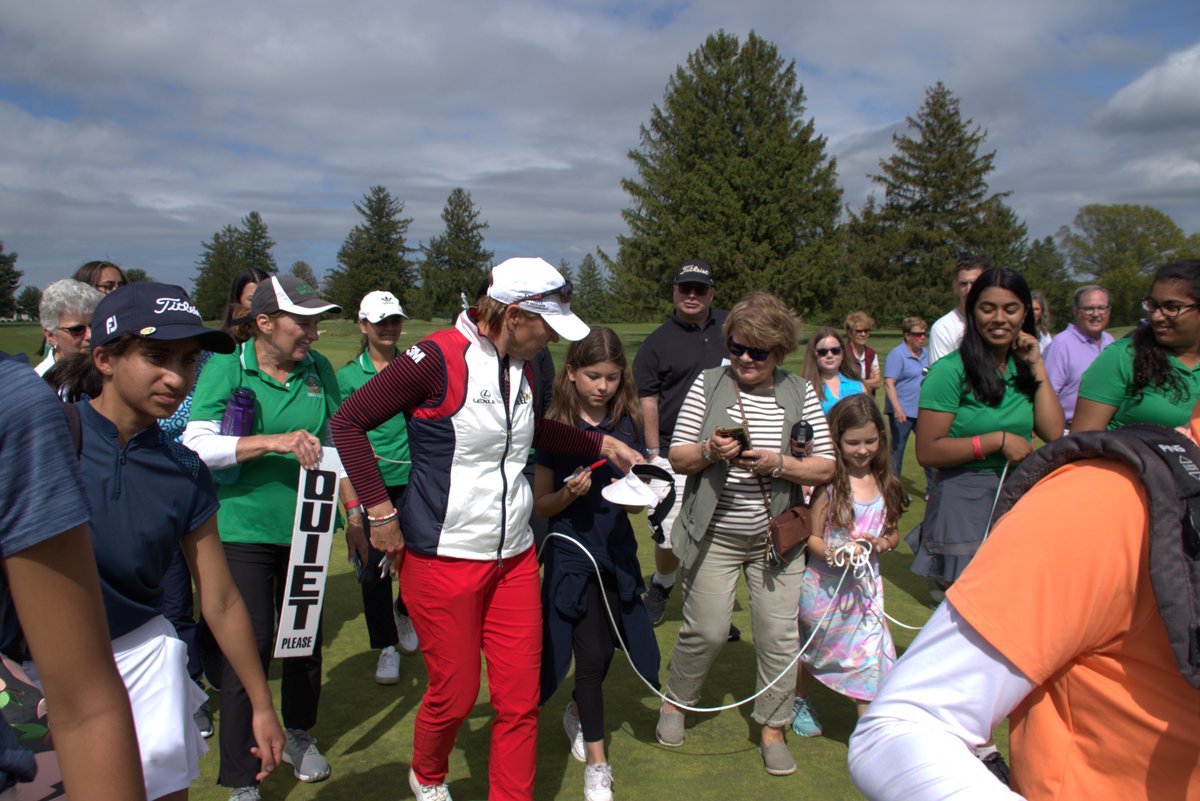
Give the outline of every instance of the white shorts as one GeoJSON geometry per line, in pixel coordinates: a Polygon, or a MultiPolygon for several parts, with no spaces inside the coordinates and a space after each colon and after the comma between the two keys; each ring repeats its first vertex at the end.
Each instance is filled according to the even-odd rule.
{"type": "MultiPolygon", "coordinates": [[[[129,694],[141,758],[147,799],[155,799],[185,789],[200,775],[199,760],[208,750],[192,715],[208,698],[190,678],[187,669],[187,651],[185,643],[179,640],[172,625],[163,616],[159,616],[113,641],[113,651],[118,670],[129,694]]],[[[31,679],[40,685],[35,666],[27,662],[25,667],[31,679]]]]}

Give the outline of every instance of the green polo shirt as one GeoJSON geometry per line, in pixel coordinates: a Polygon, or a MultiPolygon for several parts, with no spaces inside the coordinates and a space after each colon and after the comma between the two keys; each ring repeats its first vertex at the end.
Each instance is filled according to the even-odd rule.
{"type": "MultiPolygon", "coordinates": [[[[281,383],[258,369],[254,344],[252,340],[239,346],[233,354],[214,354],[208,361],[196,387],[190,415],[191,420],[212,421],[221,419],[228,399],[237,386],[246,386],[255,392],[254,435],[286,433],[304,429],[318,437],[323,437],[327,423],[341,403],[341,397],[332,367],[323,355],[312,350],[296,366],[285,383],[281,383]]],[[[271,453],[241,464],[237,481],[233,485],[217,484],[219,502],[218,523],[222,540],[230,542],[287,545],[292,539],[300,466],[294,455],[271,453]]]]}
{"type": "Polygon", "coordinates": [[[1187,425],[1193,408],[1200,398],[1200,363],[1194,368],[1188,368],[1173,355],[1167,356],[1170,369],[1182,380],[1185,390],[1184,398],[1175,398],[1170,391],[1156,386],[1147,386],[1138,398],[1132,392],[1134,350],[1132,340],[1124,339],[1112,344],[1103,350],[1081,377],[1079,398],[1117,407],[1107,427],[1109,430],[1135,423],[1157,424],[1172,427],[1187,425]]]}
{"type": "MultiPolygon", "coordinates": [[[[1032,442],[1032,431],[1034,423],[1034,410],[1032,400],[1013,385],[1016,374],[1016,367],[1013,357],[1009,357],[1004,378],[1006,389],[999,406],[994,408],[982,404],[967,387],[960,351],[956,351],[940,359],[931,366],[921,386],[919,408],[925,410],[953,413],[954,418],[948,433],[948,437],[967,438],[995,431],[1004,431],[1032,442]]],[[[1006,461],[1002,451],[997,451],[981,460],[964,463],[961,467],[970,470],[1002,470],[1006,461]]]]}
{"type": "MultiPolygon", "coordinates": [[[[368,432],[367,437],[378,459],[378,465],[384,484],[389,487],[402,486],[408,483],[411,466],[407,438],[407,417],[402,414],[398,414],[376,428],[368,432]]],[[[358,357],[341,368],[337,374],[338,387],[344,400],[378,373],[368,355],[364,350],[358,357]]]]}

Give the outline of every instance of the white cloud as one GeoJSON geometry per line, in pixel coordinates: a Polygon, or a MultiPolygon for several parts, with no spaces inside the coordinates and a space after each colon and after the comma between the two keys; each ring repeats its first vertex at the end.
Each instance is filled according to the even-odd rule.
{"type": "Polygon", "coordinates": [[[1163,63],[1149,70],[1115,94],[1100,112],[1100,121],[1119,129],[1189,129],[1194,133],[1200,126],[1200,42],[1189,49],[1171,54],[1163,63]]]}
{"type": "MultiPolygon", "coordinates": [[[[1071,219],[1081,202],[1161,202],[1186,229],[1199,229],[1194,145],[1156,133],[1155,150],[1113,121],[1130,97],[1151,98],[1133,117],[1172,105],[1183,85],[1159,38],[1187,35],[1186,26],[1136,35],[1127,31],[1146,7],[1127,0],[1015,0],[1002,6],[937,0],[918,6],[871,0],[853,3],[694,0],[686,3],[502,0],[433,4],[388,0],[194,1],[120,0],[102,4],[43,0],[0,6],[0,131],[0,240],[18,252],[28,281],[42,285],[99,254],[173,280],[190,282],[202,240],[256,208],[271,229],[281,266],[303,257],[320,272],[333,266],[340,242],[358,219],[351,204],[377,183],[405,201],[413,245],[439,232],[441,207],[453,186],[466,187],[490,225],[487,244],[501,257],[531,253],[575,262],[598,245],[611,252],[623,229],[620,179],[635,174],[626,155],[675,68],[718,27],[744,37],[752,28],[794,59],[808,97],[807,111],[837,157],[846,202],[858,206],[871,188],[867,177],[891,151],[890,133],[921,105],[926,86],[943,79],[998,152],[993,189],[1015,191],[1011,202],[1041,236],[1071,219]]],[[[1186,17],[1185,0],[1172,1],[1186,17]]],[[[1200,20],[1189,33],[1200,40],[1200,20]]]]}

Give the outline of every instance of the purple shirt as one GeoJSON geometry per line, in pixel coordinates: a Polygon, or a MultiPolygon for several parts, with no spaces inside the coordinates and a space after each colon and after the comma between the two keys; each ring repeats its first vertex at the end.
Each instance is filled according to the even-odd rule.
{"type": "Polygon", "coordinates": [[[1050,384],[1060,400],[1067,421],[1072,421],[1078,396],[1082,375],[1103,349],[1114,341],[1113,336],[1103,330],[1098,341],[1090,339],[1071,322],[1052,342],[1042,354],[1050,384]]]}
{"type": "MultiPolygon", "coordinates": [[[[895,380],[897,398],[907,419],[918,418],[921,385],[930,363],[928,349],[922,348],[919,355],[914,355],[906,343],[902,342],[888,354],[885,363],[884,378],[895,380]]],[[[895,414],[890,398],[885,394],[885,414],[895,414]]]]}

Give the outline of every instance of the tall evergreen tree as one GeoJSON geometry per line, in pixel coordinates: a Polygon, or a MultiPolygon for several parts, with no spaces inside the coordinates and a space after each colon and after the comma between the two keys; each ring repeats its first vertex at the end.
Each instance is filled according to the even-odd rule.
{"type": "Polygon", "coordinates": [[[711,35],[668,80],[662,104],[653,106],[649,122],[640,128],[641,147],[630,152],[638,177],[621,181],[633,204],[622,212],[630,233],[620,238],[613,285],[625,310],[644,319],[665,310],[675,269],[688,258],[702,258],[714,266],[718,304],[726,305],[751,288],[769,288],[805,314],[825,304],[843,269],[837,247],[836,224],[840,201],[833,158],[826,153],[824,137],[816,135],[812,120],[804,120],[804,91],[796,76],[794,62],[785,62],[774,45],[751,32],[744,44],[723,30],[711,35]]]}
{"type": "Polygon", "coordinates": [[[241,223],[240,251],[243,268],[256,268],[268,273],[276,273],[277,267],[272,252],[275,242],[270,238],[267,227],[258,211],[251,211],[243,219],[241,223]]]}
{"type": "Polygon", "coordinates": [[[880,162],[881,173],[869,176],[884,188],[882,205],[872,200],[857,214],[852,214],[848,229],[851,261],[879,300],[887,303],[872,310],[876,316],[893,321],[911,313],[934,319],[954,304],[950,282],[953,265],[959,256],[970,254],[987,258],[998,266],[1018,267],[1024,252],[1025,228],[1003,201],[1009,192],[991,193],[986,178],[994,169],[995,151],[980,152],[987,132],[961,116],[959,100],[940,82],[926,91],[925,101],[915,117],[907,117],[907,131],[892,135],[896,153],[880,162]]]}
{"type": "Polygon", "coordinates": [[[1149,277],[1157,267],[1172,260],[1188,257],[1200,257],[1200,253],[1189,252],[1188,239],[1172,218],[1157,208],[1142,205],[1120,204],[1110,205],[1092,204],[1081,207],[1073,222],[1073,228],[1064,227],[1059,230],[1058,237],[1073,270],[1081,278],[1092,278],[1109,290],[1113,298],[1112,324],[1134,323],[1141,314],[1137,302],[1149,289],[1149,277]]]}
{"type": "Polygon", "coordinates": [[[0,241],[0,318],[9,318],[14,317],[17,309],[16,302],[16,292],[24,272],[16,269],[17,253],[5,253],[3,243],[0,241]]]}
{"type": "Polygon", "coordinates": [[[402,217],[404,202],[393,197],[385,187],[377,185],[371,187],[361,202],[354,205],[364,221],[351,230],[338,253],[338,267],[326,275],[324,294],[332,301],[341,305],[347,317],[353,317],[363,295],[374,290],[389,290],[403,302],[408,301],[414,285],[415,267],[408,257],[411,250],[406,243],[407,230],[413,219],[402,217]]]}
{"type": "Polygon", "coordinates": [[[469,302],[473,303],[475,293],[488,274],[494,253],[483,247],[484,233],[489,227],[488,223],[480,220],[480,212],[474,205],[470,194],[460,187],[451,191],[441,215],[445,227],[444,232],[431,238],[428,244],[422,247],[423,259],[420,268],[422,283],[422,298],[420,307],[424,317],[441,316],[454,317],[460,308],[461,293],[465,293],[469,302]]]}
{"type": "Polygon", "coordinates": [[[130,268],[124,270],[128,284],[129,283],[147,282],[153,280],[143,268],[130,268]]]}
{"type": "Polygon", "coordinates": [[[210,241],[202,243],[203,253],[197,264],[198,270],[191,299],[205,319],[216,320],[223,319],[229,293],[234,276],[243,268],[241,238],[243,233],[236,225],[229,224],[214,234],[210,241]]]}
{"type": "Polygon", "coordinates": [[[315,290],[319,289],[319,282],[313,269],[306,261],[298,260],[291,265],[289,272],[292,276],[299,278],[307,283],[315,290]]]}
{"type": "Polygon", "coordinates": [[[606,322],[612,320],[608,280],[595,256],[589,253],[584,256],[579,265],[578,276],[574,281],[574,295],[572,303],[573,310],[588,322],[606,322]]]}
{"type": "Polygon", "coordinates": [[[1052,237],[1048,236],[1040,240],[1032,240],[1018,268],[1032,290],[1040,290],[1045,294],[1055,326],[1061,328],[1071,319],[1073,295],[1077,283],[1072,280],[1065,256],[1055,243],[1052,237]]]}

